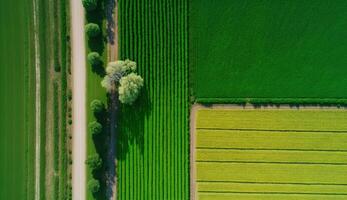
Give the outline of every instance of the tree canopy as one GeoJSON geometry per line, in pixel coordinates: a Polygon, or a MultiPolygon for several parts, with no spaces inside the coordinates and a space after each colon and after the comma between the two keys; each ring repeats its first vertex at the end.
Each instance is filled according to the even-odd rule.
{"type": "Polygon", "coordinates": [[[90,168],[92,170],[96,170],[100,169],[102,165],[102,161],[98,154],[93,155],[89,156],[87,160],[86,159],[86,163],[90,168]]]}
{"type": "Polygon", "coordinates": [[[137,98],[139,96],[140,90],[143,86],[143,81],[142,77],[134,73],[130,73],[129,75],[122,77],[120,81],[120,85],[118,90],[119,94],[119,99],[122,103],[131,105],[137,98]]]}
{"type": "Polygon", "coordinates": [[[92,101],[90,105],[91,109],[94,114],[98,115],[104,112],[105,110],[105,106],[100,100],[96,99],[92,101]]]}
{"type": "Polygon", "coordinates": [[[90,179],[92,180],[88,181],[88,189],[94,194],[98,192],[99,192],[100,188],[100,184],[98,180],[94,179],[90,179]]]}
{"type": "Polygon", "coordinates": [[[92,135],[99,135],[102,131],[102,126],[99,122],[95,121],[89,123],[89,128],[92,135]]]}
{"type": "Polygon", "coordinates": [[[108,63],[106,70],[106,75],[100,84],[109,92],[116,92],[118,88],[119,96],[119,100],[123,103],[131,105],[136,99],[139,96],[140,90],[143,86],[143,80],[140,76],[136,74],[136,63],[128,59],[124,61],[121,60],[113,62],[108,63]]]}
{"type": "Polygon", "coordinates": [[[95,66],[100,65],[101,63],[101,58],[98,52],[90,52],[87,57],[87,59],[90,64],[90,65],[95,66]]]}
{"type": "Polygon", "coordinates": [[[85,29],[86,33],[88,36],[89,37],[95,37],[99,35],[101,31],[100,32],[100,28],[98,24],[92,23],[87,23],[89,24],[85,25],[85,29]]]}
{"type": "Polygon", "coordinates": [[[96,9],[98,1],[97,3],[97,0],[82,0],[83,7],[88,11],[91,11],[96,9]]]}

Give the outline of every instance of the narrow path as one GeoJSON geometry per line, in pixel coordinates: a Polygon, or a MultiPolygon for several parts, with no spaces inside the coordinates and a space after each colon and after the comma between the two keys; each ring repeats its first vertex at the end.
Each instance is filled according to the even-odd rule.
{"type": "Polygon", "coordinates": [[[33,18],[34,24],[34,38],[35,62],[35,83],[36,81],[35,88],[35,144],[35,196],[35,200],[39,200],[40,198],[40,158],[41,140],[40,136],[41,130],[41,114],[41,100],[40,95],[41,97],[40,90],[41,90],[40,83],[41,76],[40,75],[41,70],[40,69],[40,53],[39,32],[38,13],[39,11],[38,4],[37,0],[33,0],[33,14],[34,20],[33,18]]]}
{"type": "MultiPolygon", "coordinates": [[[[113,93],[110,96],[111,99],[109,104],[110,134],[109,144],[109,148],[107,156],[107,167],[106,178],[107,178],[106,182],[107,186],[106,191],[106,196],[107,200],[115,200],[117,196],[117,187],[116,166],[117,162],[116,161],[116,119],[118,98],[117,94],[113,93]]],[[[108,45],[107,50],[108,48],[108,60],[109,62],[113,61],[118,60],[118,4],[117,0],[108,0],[107,8],[106,9],[107,25],[108,45]]]]}
{"type": "Polygon", "coordinates": [[[72,88],[74,96],[72,104],[73,110],[73,131],[73,141],[72,146],[73,154],[72,177],[72,200],[86,200],[86,171],[85,167],[86,153],[86,82],[86,65],[85,48],[84,25],[84,9],[80,0],[70,0],[71,12],[71,42],[72,64],[72,88]]]}

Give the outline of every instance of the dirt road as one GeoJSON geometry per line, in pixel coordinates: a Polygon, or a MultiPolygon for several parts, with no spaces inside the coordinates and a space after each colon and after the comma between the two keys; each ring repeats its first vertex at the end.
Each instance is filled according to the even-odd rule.
{"type": "Polygon", "coordinates": [[[72,200],[86,200],[86,171],[85,167],[86,153],[86,133],[87,135],[86,126],[86,65],[85,48],[84,25],[84,9],[80,0],[70,0],[71,12],[71,42],[72,64],[72,88],[74,96],[73,97],[73,112],[72,116],[73,122],[73,142],[72,146],[73,152],[72,181],[72,200]]]}
{"type": "Polygon", "coordinates": [[[40,158],[40,154],[41,146],[40,148],[41,140],[40,136],[41,132],[41,93],[40,95],[41,88],[40,81],[41,79],[40,74],[41,76],[40,61],[40,53],[39,32],[38,13],[39,11],[38,2],[35,0],[33,2],[34,34],[35,65],[35,120],[35,143],[36,141],[35,148],[35,200],[39,200],[40,198],[40,158]]]}

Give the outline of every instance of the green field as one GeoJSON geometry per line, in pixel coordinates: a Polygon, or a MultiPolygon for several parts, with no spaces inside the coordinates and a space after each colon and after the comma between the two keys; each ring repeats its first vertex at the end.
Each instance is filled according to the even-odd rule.
{"type": "Polygon", "coordinates": [[[236,0],[220,0],[216,1],[204,0],[190,0],[189,23],[189,60],[192,73],[192,84],[195,96],[199,102],[229,102],[238,101],[234,98],[265,98],[264,103],[274,98],[288,98],[293,100],[281,100],[291,102],[298,102],[300,98],[309,98],[307,102],[321,102],[316,98],[333,99],[347,98],[347,79],[345,75],[347,71],[347,57],[343,55],[347,52],[347,1],[311,0],[306,1],[296,0],[287,1],[267,0],[262,1],[246,0],[242,1],[236,0]]]}
{"type": "Polygon", "coordinates": [[[148,199],[184,200],[189,198],[189,123],[188,68],[187,1],[183,0],[166,1],[162,0],[151,1],[139,0],[119,0],[119,27],[120,59],[128,58],[137,62],[139,74],[144,78],[145,83],[140,97],[134,106],[121,106],[119,115],[117,135],[117,156],[118,164],[117,168],[118,184],[117,192],[119,200],[148,199]]]}
{"type": "Polygon", "coordinates": [[[1,65],[0,70],[0,92],[2,96],[0,99],[0,109],[2,113],[0,117],[0,125],[2,129],[0,136],[0,158],[1,162],[0,169],[0,199],[33,199],[34,191],[34,162],[35,134],[35,96],[30,94],[35,94],[35,80],[33,60],[33,47],[29,35],[32,30],[32,22],[30,17],[32,14],[30,2],[17,0],[15,1],[1,1],[0,4],[0,53],[0,61],[1,65]]]}
{"type": "Polygon", "coordinates": [[[294,199],[317,199],[347,199],[347,127],[346,123],[347,115],[346,110],[330,109],[303,109],[297,110],[291,109],[200,109],[197,114],[195,141],[195,153],[196,185],[197,195],[199,200],[211,199],[215,200],[236,199],[244,200],[281,199],[289,200],[294,199]]]}

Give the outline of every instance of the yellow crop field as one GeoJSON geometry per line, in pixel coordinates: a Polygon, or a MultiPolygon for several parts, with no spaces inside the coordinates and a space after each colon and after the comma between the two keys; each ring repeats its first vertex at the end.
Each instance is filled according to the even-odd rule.
{"type": "Polygon", "coordinates": [[[223,200],[227,199],[248,200],[270,200],[275,199],[294,200],[331,200],[347,199],[347,111],[343,109],[238,109],[220,109],[201,108],[196,113],[196,125],[194,130],[192,155],[194,159],[192,167],[194,178],[192,185],[195,199],[204,200],[223,200]]]}

